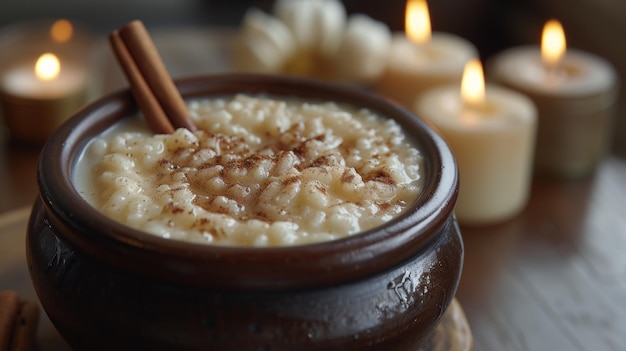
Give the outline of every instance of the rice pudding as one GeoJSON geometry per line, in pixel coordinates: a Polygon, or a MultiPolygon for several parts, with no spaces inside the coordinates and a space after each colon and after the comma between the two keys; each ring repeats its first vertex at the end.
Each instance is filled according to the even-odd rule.
{"type": "Polygon", "coordinates": [[[188,100],[189,112],[199,130],[193,133],[183,128],[169,135],[154,135],[139,117],[124,120],[90,142],[84,150],[74,172],[73,180],[79,193],[91,204],[105,214],[132,227],[163,237],[197,243],[259,247],[300,245],[336,239],[377,227],[395,217],[416,199],[421,189],[422,156],[396,122],[367,110],[341,104],[259,96],[236,95],[229,97],[188,100]]]}

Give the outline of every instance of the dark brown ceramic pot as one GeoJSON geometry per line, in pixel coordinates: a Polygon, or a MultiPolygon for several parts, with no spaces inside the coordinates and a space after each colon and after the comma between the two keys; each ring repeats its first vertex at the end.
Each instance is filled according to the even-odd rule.
{"type": "Polygon", "coordinates": [[[450,150],[434,131],[408,111],[377,96],[347,88],[291,78],[242,75],[225,75],[189,79],[178,82],[184,98],[212,96],[244,92],[338,101],[368,108],[398,121],[414,139],[425,156],[425,184],[423,192],[404,214],[381,227],[340,240],[304,246],[280,248],[245,248],[208,246],[167,240],[129,228],[106,217],[85,202],[72,185],[72,172],[80,152],[89,139],[117,121],[138,112],[128,91],[104,98],[79,112],[49,140],[42,151],[38,171],[41,197],[34,206],[28,229],[27,254],[32,280],[45,311],[66,340],[77,349],[96,350],[126,349],[167,350],[201,349],[206,350],[412,350],[434,328],[455,294],[462,266],[463,247],[453,210],[458,190],[456,165],[450,150]]]}

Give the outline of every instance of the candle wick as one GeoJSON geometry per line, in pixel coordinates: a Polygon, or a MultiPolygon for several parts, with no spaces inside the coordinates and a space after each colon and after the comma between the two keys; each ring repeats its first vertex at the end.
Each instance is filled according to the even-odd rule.
{"type": "Polygon", "coordinates": [[[458,115],[462,123],[467,126],[477,125],[485,118],[484,106],[481,104],[465,102],[459,110],[458,115]]]}
{"type": "Polygon", "coordinates": [[[565,73],[565,69],[563,65],[558,62],[552,63],[546,63],[545,68],[545,79],[548,84],[552,85],[556,84],[563,79],[565,73]]]}
{"type": "Polygon", "coordinates": [[[488,110],[486,104],[482,101],[467,101],[464,103],[464,107],[468,110],[472,112],[479,113],[483,113],[487,111],[488,110]]]}
{"type": "Polygon", "coordinates": [[[483,94],[483,96],[479,98],[469,99],[462,99],[462,108],[469,113],[477,116],[481,116],[481,118],[490,114],[493,112],[493,105],[488,102],[487,98],[483,94]]]}

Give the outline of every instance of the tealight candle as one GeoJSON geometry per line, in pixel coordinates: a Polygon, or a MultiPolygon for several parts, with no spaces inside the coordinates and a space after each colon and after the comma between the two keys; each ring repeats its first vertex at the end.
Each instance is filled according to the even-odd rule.
{"type": "MultiPolygon", "coordinates": [[[[12,139],[21,142],[33,144],[40,144],[77,109],[87,102],[88,95],[87,77],[87,64],[67,53],[71,50],[79,50],[84,47],[72,46],[70,42],[73,28],[69,22],[61,20],[54,23],[46,34],[50,36],[49,41],[54,44],[41,45],[41,50],[54,49],[59,52],[41,52],[34,57],[37,47],[30,42],[14,40],[10,45],[6,45],[5,50],[11,50],[12,59],[5,67],[0,78],[0,96],[3,118],[12,139]]],[[[89,59],[89,51],[85,51],[82,61],[89,59]]],[[[29,36],[42,35],[34,30],[29,36]]]]}
{"type": "Polygon", "coordinates": [[[24,98],[25,99],[58,99],[74,94],[84,86],[85,82],[85,72],[72,67],[62,67],[58,58],[53,53],[44,53],[38,59],[34,66],[24,66],[16,68],[6,73],[2,80],[2,90],[5,94],[24,98]]]}
{"type": "Polygon", "coordinates": [[[477,59],[469,62],[464,72],[460,93],[458,85],[449,85],[435,88],[422,95],[415,104],[414,108],[417,115],[432,123],[440,132],[453,151],[458,163],[460,182],[460,192],[455,212],[460,224],[481,225],[503,221],[514,216],[522,210],[527,202],[530,188],[532,169],[532,160],[536,128],[536,109],[531,100],[520,94],[504,88],[490,85],[485,87],[481,64],[477,59]]]}
{"type": "Polygon", "coordinates": [[[405,25],[407,34],[396,34],[393,39],[388,57],[387,67],[376,85],[376,90],[381,94],[397,101],[406,107],[411,108],[418,96],[432,87],[448,84],[460,84],[464,66],[470,59],[478,56],[477,50],[471,43],[460,37],[451,34],[438,32],[431,33],[430,19],[427,5],[425,0],[409,0],[407,3],[405,25]]]}
{"type": "Polygon", "coordinates": [[[617,95],[618,80],[614,69],[608,62],[601,58],[585,52],[566,48],[565,36],[561,24],[555,21],[549,21],[544,28],[541,48],[532,46],[512,48],[496,56],[488,65],[489,74],[497,82],[531,97],[538,109],[538,130],[534,170],[538,176],[553,176],[569,178],[583,177],[592,173],[598,163],[606,153],[610,138],[609,133],[617,95]]]}

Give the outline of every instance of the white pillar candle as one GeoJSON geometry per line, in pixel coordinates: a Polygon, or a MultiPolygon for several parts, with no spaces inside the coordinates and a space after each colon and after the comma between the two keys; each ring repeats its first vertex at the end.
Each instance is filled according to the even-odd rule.
{"type": "Polygon", "coordinates": [[[446,33],[431,33],[430,22],[427,7],[424,0],[409,0],[407,4],[406,17],[406,34],[395,34],[389,52],[387,66],[385,70],[375,87],[379,93],[395,100],[406,107],[411,108],[418,96],[427,90],[436,86],[460,83],[464,66],[469,60],[478,56],[476,48],[468,41],[460,37],[446,33]]]}
{"type": "Polygon", "coordinates": [[[539,115],[536,151],[534,168],[537,175],[573,178],[589,175],[606,153],[610,139],[610,130],[617,94],[618,79],[613,67],[604,59],[582,51],[569,49],[565,53],[565,38],[561,28],[556,27],[561,38],[555,41],[547,40],[550,36],[550,26],[546,26],[544,31],[543,50],[534,46],[512,48],[496,56],[488,65],[488,73],[495,81],[530,97],[537,106],[539,115]]]}
{"type": "Polygon", "coordinates": [[[506,220],[514,216],[524,208],[529,196],[536,125],[536,110],[531,100],[521,94],[496,86],[487,86],[485,90],[481,66],[478,60],[472,60],[467,66],[478,65],[479,70],[477,82],[472,84],[466,78],[471,76],[469,68],[463,80],[462,94],[458,85],[451,85],[435,88],[425,93],[416,103],[414,108],[417,115],[432,123],[439,131],[450,146],[455,155],[458,164],[460,181],[460,190],[455,212],[460,223],[468,225],[484,225],[506,220]]]}

